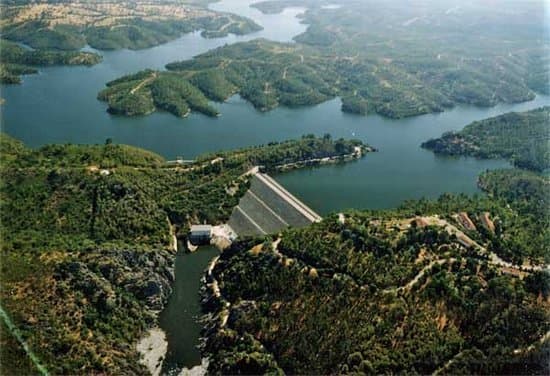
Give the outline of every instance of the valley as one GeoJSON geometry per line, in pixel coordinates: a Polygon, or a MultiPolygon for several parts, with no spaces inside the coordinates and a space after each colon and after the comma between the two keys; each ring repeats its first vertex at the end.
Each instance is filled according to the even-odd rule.
{"type": "Polygon", "coordinates": [[[548,374],[549,317],[548,108],[548,45],[541,2],[512,0],[497,8],[482,2],[419,1],[407,8],[397,1],[351,0],[221,0],[102,1],[10,0],[1,4],[1,17],[0,250],[0,369],[5,374],[283,374],[380,373],[465,374],[548,374]],[[211,244],[191,244],[192,225],[210,225],[211,244]]]}

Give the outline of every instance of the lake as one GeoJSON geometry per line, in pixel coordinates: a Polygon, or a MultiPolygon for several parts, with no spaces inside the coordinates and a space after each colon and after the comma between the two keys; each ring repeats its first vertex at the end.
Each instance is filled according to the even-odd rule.
{"type": "MultiPolygon", "coordinates": [[[[316,106],[295,109],[279,108],[267,113],[261,113],[237,96],[215,106],[223,113],[218,119],[197,114],[181,119],[167,113],[155,113],[149,116],[130,118],[106,114],[106,104],[98,101],[96,95],[108,81],[145,68],[161,69],[169,62],[186,59],[220,46],[261,37],[288,43],[306,28],[296,16],[305,10],[291,7],[278,15],[264,15],[247,5],[253,1],[225,0],[210,7],[217,10],[229,11],[252,18],[264,27],[262,31],[246,36],[230,36],[218,39],[203,39],[198,32],[189,34],[164,45],[140,51],[125,50],[102,52],[103,62],[93,67],[54,67],[42,69],[39,75],[24,76],[23,85],[1,86],[1,96],[7,101],[1,107],[1,129],[31,147],[37,147],[50,143],[103,143],[109,137],[116,142],[140,146],[172,159],[176,156],[192,158],[201,153],[253,145],[294,138],[311,133],[318,135],[329,133],[334,137],[358,138],[380,150],[356,162],[288,172],[276,176],[278,181],[312,208],[321,214],[348,208],[366,208],[377,209],[395,207],[404,200],[424,197],[434,198],[445,192],[464,193],[477,193],[476,181],[478,174],[484,170],[509,166],[507,162],[498,160],[477,160],[473,158],[443,158],[420,148],[421,143],[446,131],[460,129],[471,122],[510,111],[522,111],[550,104],[550,96],[538,96],[534,101],[518,104],[504,104],[489,108],[459,106],[446,112],[398,120],[387,119],[376,115],[364,117],[342,113],[340,99],[335,99],[316,106]]],[[[167,367],[193,366],[200,363],[200,355],[197,349],[200,325],[195,321],[200,312],[197,292],[203,270],[216,251],[210,247],[191,255],[178,255],[176,259],[176,281],[173,294],[159,321],[169,340],[167,367]]]]}
{"type": "Polygon", "coordinates": [[[139,146],[156,152],[170,159],[180,155],[190,159],[201,153],[260,144],[297,137],[310,133],[318,135],[329,133],[334,137],[358,138],[380,149],[357,163],[296,171],[277,176],[279,182],[321,214],[348,208],[387,208],[396,206],[405,199],[439,196],[442,192],[475,193],[477,175],[486,169],[508,166],[504,161],[484,161],[467,158],[454,159],[438,157],[418,146],[426,139],[439,136],[444,131],[460,129],[470,122],[513,110],[520,111],[550,103],[550,97],[537,97],[534,101],[511,105],[500,105],[492,108],[458,107],[440,114],[433,114],[398,120],[387,119],[376,115],[364,117],[341,113],[339,98],[316,106],[295,109],[281,108],[262,114],[237,96],[216,105],[223,116],[214,119],[196,113],[184,119],[160,112],[147,116],[130,118],[106,113],[106,104],[96,99],[97,93],[112,79],[147,68],[161,69],[169,62],[187,59],[216,47],[261,37],[291,43],[292,37],[307,29],[297,17],[304,8],[290,8],[277,15],[265,15],[248,5],[254,0],[226,0],[211,5],[214,10],[229,11],[251,18],[264,27],[262,31],[245,36],[230,36],[217,39],[203,39],[199,32],[188,34],[167,44],[140,51],[123,50],[102,52],[103,62],[93,67],[53,67],[42,69],[40,74],[25,76],[23,85],[2,85],[1,96],[7,101],[1,108],[1,129],[32,147],[53,143],[103,143],[109,137],[116,142],[139,146]]]}

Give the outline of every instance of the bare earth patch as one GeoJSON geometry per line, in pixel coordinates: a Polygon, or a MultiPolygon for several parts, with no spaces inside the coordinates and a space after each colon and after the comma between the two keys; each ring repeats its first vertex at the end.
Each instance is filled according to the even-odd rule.
{"type": "Polygon", "coordinates": [[[159,376],[161,371],[162,366],[167,350],[168,344],[165,333],[159,328],[154,328],[149,330],[146,336],[140,340],[140,341],[137,345],[137,349],[142,357],[140,363],[144,364],[153,376],[159,376]]]}

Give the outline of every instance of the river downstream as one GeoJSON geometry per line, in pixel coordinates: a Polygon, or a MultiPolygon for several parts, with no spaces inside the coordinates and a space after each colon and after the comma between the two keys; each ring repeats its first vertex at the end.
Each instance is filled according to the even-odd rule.
{"type": "Polygon", "coordinates": [[[197,252],[191,254],[177,253],[175,264],[175,281],[172,294],[168,303],[159,318],[159,325],[166,333],[168,344],[168,348],[163,365],[163,374],[173,375],[178,373],[182,367],[193,368],[201,363],[201,356],[197,347],[201,329],[198,319],[201,311],[198,295],[202,275],[208,264],[219,252],[215,247],[200,247],[197,252]]]}
{"type": "MultiPolygon", "coordinates": [[[[41,74],[26,76],[22,85],[1,85],[1,96],[7,101],[1,108],[1,130],[21,140],[32,148],[51,143],[69,143],[102,144],[108,137],[119,143],[131,144],[151,150],[171,159],[177,156],[192,158],[201,153],[253,145],[299,137],[309,133],[319,135],[330,133],[333,137],[358,138],[380,150],[356,162],[295,171],[276,176],[278,182],[320,214],[349,208],[376,209],[395,207],[407,199],[434,198],[445,192],[477,193],[476,181],[478,174],[484,170],[509,166],[505,161],[439,157],[419,147],[422,142],[450,130],[458,130],[471,122],[511,111],[522,111],[550,104],[550,96],[538,96],[534,101],[510,105],[500,105],[490,108],[459,106],[443,113],[396,120],[371,115],[364,117],[341,113],[339,98],[315,106],[296,109],[280,108],[262,114],[238,96],[216,106],[223,115],[217,119],[197,114],[181,119],[167,113],[155,113],[149,116],[133,118],[114,116],[106,113],[106,104],[98,101],[96,95],[108,81],[145,68],[163,69],[166,63],[187,59],[216,47],[260,37],[290,43],[293,37],[307,29],[297,17],[304,9],[291,8],[278,15],[264,15],[247,5],[255,1],[224,0],[211,6],[214,10],[227,11],[251,18],[264,27],[262,31],[245,36],[231,36],[217,39],[203,39],[197,31],[161,46],[139,51],[120,50],[99,52],[104,56],[103,62],[93,67],[54,67],[41,69],[41,74]]],[[[161,327],[166,331],[169,344],[164,370],[169,371],[200,364],[200,355],[197,348],[200,327],[196,320],[200,312],[198,293],[200,278],[209,261],[217,251],[212,248],[202,248],[198,253],[191,255],[178,255],[176,261],[176,280],[172,297],[160,318],[161,327]]]]}

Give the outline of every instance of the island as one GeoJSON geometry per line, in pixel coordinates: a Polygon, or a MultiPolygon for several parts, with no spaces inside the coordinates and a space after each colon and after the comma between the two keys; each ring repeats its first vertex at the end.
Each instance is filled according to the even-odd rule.
{"type": "Polygon", "coordinates": [[[526,112],[511,112],[495,117],[471,123],[459,132],[447,132],[439,138],[429,140],[423,143],[422,147],[431,150],[437,154],[455,156],[473,156],[479,158],[503,158],[508,160],[518,167],[541,172],[550,168],[550,152],[549,148],[550,132],[550,107],[546,106],[526,112]]]}
{"type": "Polygon", "coordinates": [[[295,37],[295,43],[277,43],[259,39],[222,47],[198,56],[191,60],[167,64],[167,71],[139,72],[110,82],[98,97],[108,103],[108,112],[127,115],[144,115],[157,110],[169,111],[177,116],[184,116],[192,110],[211,116],[217,116],[219,111],[208,101],[222,101],[237,93],[260,111],[268,111],[279,106],[311,106],[339,96],[342,101],[342,111],[363,115],[373,112],[393,119],[442,111],[458,104],[492,106],[498,103],[514,103],[532,100],[537,93],[550,93],[548,82],[550,47],[544,35],[541,3],[521,3],[521,12],[514,12],[518,4],[510,3],[501,9],[478,3],[463,5],[455,9],[444,3],[431,1],[412,7],[357,1],[335,1],[283,0],[256,3],[252,6],[273,14],[289,6],[307,6],[302,22],[309,24],[306,32],[295,37]]]}

